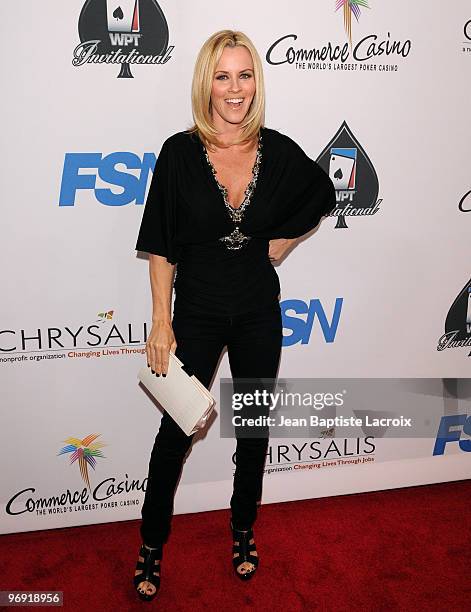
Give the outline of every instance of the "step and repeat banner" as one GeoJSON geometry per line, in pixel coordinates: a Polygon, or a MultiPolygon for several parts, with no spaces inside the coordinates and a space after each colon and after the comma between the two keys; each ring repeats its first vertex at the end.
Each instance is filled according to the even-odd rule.
{"type": "MultiPolygon", "coordinates": [[[[417,407],[426,427],[414,437],[397,435],[394,421],[379,421],[375,429],[359,427],[350,436],[328,421],[310,436],[273,437],[270,441],[262,503],[267,503],[462,479],[471,476],[470,362],[471,346],[471,197],[469,100],[471,93],[471,6],[464,0],[446,6],[441,2],[321,0],[291,3],[212,0],[81,0],[37,2],[26,0],[1,5],[3,74],[1,167],[2,179],[2,257],[0,317],[0,359],[2,434],[1,533],[7,533],[139,518],[145,491],[148,461],[162,412],[138,383],[137,372],[145,361],[145,342],[151,327],[151,298],[147,255],[134,249],[156,157],[165,138],[191,126],[190,86],[195,58],[203,42],[215,31],[227,28],[241,30],[252,39],[263,61],[267,99],[266,125],[290,136],[328,172],[336,186],[337,206],[276,268],[280,278],[284,336],[279,376],[285,379],[396,379],[398,387],[416,381],[406,409],[417,407]]],[[[211,389],[219,403],[209,428],[197,437],[184,467],[175,502],[175,513],[228,508],[232,487],[235,441],[220,434],[220,380],[231,376],[225,351],[211,389]]],[[[393,413],[390,403],[373,406],[380,415],[393,413]]]]}

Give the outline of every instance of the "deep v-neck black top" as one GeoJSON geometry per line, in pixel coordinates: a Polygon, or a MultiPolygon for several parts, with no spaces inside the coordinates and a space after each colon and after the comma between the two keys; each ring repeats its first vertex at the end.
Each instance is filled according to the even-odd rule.
{"type": "Polygon", "coordinates": [[[335,190],[327,174],[290,138],[273,129],[262,128],[262,158],[255,190],[239,224],[240,231],[251,238],[239,250],[229,250],[219,238],[230,234],[235,227],[205,156],[203,144],[197,135],[186,132],[176,133],[165,141],[156,162],[136,245],[137,250],[165,256],[170,263],[178,265],[175,282],[176,302],[208,314],[233,314],[251,310],[270,303],[277,299],[280,289],[278,276],[268,257],[269,239],[299,237],[318,225],[321,218],[335,207],[335,190]]]}

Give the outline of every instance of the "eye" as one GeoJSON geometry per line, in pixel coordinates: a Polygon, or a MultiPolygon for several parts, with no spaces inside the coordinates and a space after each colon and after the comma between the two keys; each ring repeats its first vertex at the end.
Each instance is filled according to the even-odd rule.
{"type": "Polygon", "coordinates": [[[242,76],[240,77],[251,78],[252,75],[249,73],[244,73],[240,75],[242,76]]]}
{"type": "Polygon", "coordinates": [[[219,75],[215,78],[218,80],[222,80],[226,78],[228,76],[223,74],[221,75],[219,75]]]}

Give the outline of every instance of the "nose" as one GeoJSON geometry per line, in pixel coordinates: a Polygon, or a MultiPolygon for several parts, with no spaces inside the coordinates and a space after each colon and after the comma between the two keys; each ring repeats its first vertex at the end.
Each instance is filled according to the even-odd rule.
{"type": "Polygon", "coordinates": [[[236,92],[240,90],[241,89],[238,77],[233,75],[233,76],[230,77],[230,91],[232,92],[236,92]]]}

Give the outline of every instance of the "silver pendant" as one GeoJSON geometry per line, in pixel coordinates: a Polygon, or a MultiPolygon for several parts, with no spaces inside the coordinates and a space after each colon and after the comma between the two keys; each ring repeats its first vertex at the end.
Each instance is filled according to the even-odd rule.
{"type": "Polygon", "coordinates": [[[223,237],[219,238],[229,250],[236,250],[242,248],[243,245],[250,240],[250,237],[245,236],[241,231],[240,233],[239,227],[236,227],[231,234],[223,237]]]}

